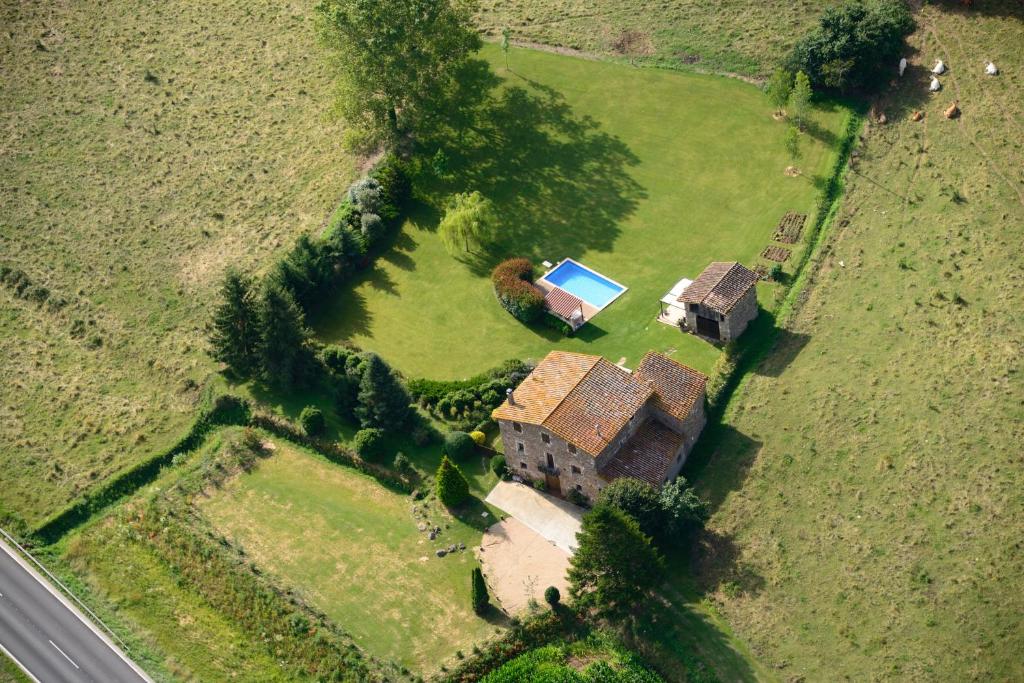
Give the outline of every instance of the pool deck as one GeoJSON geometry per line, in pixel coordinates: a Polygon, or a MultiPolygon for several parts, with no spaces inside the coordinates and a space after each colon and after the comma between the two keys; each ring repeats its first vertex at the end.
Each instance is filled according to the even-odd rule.
{"type": "Polygon", "coordinates": [[[628,287],[571,258],[567,257],[548,268],[542,276],[533,283],[546,295],[554,289],[562,289],[580,301],[583,314],[584,323],[590,320],[598,313],[612,304],[628,291],[628,287]],[[549,275],[566,263],[570,263],[621,289],[617,294],[601,307],[597,307],[591,304],[584,299],[545,279],[549,275]]]}
{"type": "MultiPolygon", "coordinates": [[[[602,309],[597,308],[588,303],[580,298],[582,305],[583,315],[585,321],[588,321],[602,309]]],[[[546,295],[551,291],[556,288],[556,286],[543,279],[538,279],[534,284],[546,295]]]]}

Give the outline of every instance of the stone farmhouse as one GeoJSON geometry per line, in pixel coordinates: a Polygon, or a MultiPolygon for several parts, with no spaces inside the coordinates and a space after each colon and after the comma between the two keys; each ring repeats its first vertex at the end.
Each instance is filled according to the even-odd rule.
{"type": "Polygon", "coordinates": [[[737,262],[713,262],[680,294],[679,301],[685,306],[686,326],[697,334],[714,340],[729,341],[738,338],[758,313],[756,286],[759,277],[756,273],[737,262]]]}
{"type": "Polygon", "coordinates": [[[658,353],[648,353],[632,373],[598,356],[552,350],[504,403],[492,412],[501,432],[507,465],[514,474],[531,481],[543,480],[549,492],[568,497],[573,490],[593,500],[605,484],[619,477],[635,477],[658,487],[676,477],[705,423],[705,375],[658,353]]]}

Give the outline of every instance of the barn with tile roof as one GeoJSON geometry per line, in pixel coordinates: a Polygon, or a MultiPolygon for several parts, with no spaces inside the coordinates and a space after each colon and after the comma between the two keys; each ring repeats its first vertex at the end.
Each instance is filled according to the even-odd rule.
{"type": "Polygon", "coordinates": [[[756,284],[760,278],[756,273],[737,262],[712,262],[682,293],[678,299],[685,307],[687,328],[698,335],[717,341],[728,341],[738,338],[758,313],[756,284]]]}
{"type": "Polygon", "coordinates": [[[604,485],[618,477],[635,477],[658,487],[676,476],[705,423],[705,375],[658,353],[648,353],[632,372],[597,356],[553,350],[492,414],[501,430],[507,466],[522,479],[544,481],[550,492],[568,496],[573,490],[593,499],[604,485]]]}

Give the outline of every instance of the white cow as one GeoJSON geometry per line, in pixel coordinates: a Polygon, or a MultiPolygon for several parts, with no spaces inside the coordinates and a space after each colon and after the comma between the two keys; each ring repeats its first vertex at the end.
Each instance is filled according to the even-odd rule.
{"type": "Polygon", "coordinates": [[[946,67],[943,61],[940,58],[936,63],[931,72],[934,74],[940,75],[946,71],[946,67]]]}
{"type": "Polygon", "coordinates": [[[899,64],[899,76],[902,77],[907,67],[908,63],[907,59],[905,57],[901,57],[899,64]]]}

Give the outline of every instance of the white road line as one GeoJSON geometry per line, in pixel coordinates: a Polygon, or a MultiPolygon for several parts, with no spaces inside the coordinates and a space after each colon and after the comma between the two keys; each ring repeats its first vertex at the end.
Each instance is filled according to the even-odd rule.
{"type": "Polygon", "coordinates": [[[50,644],[58,650],[76,669],[80,668],[64,651],[51,640],[49,640],[50,644]]]}

